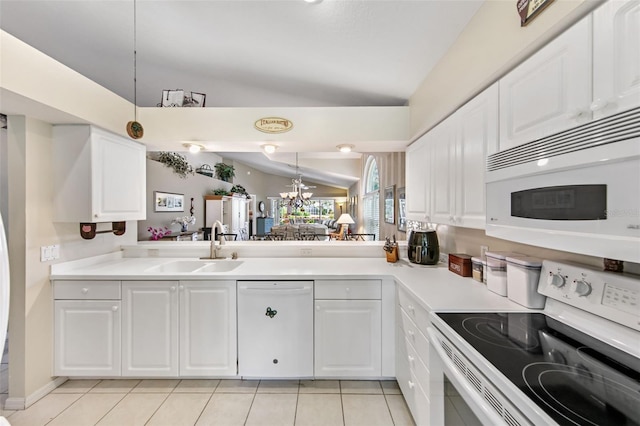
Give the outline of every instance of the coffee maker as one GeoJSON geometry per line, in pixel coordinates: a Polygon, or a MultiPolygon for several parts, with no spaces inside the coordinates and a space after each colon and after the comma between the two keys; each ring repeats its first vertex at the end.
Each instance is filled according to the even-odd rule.
{"type": "Polygon", "coordinates": [[[439,259],[439,244],[436,230],[430,229],[428,230],[412,230],[409,236],[408,243],[408,258],[410,262],[425,265],[434,265],[438,263],[439,259]]]}

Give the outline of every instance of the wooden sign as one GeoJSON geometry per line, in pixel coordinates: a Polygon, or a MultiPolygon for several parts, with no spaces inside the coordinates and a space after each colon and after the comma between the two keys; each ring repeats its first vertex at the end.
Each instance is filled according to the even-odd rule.
{"type": "Polygon", "coordinates": [[[257,120],[254,125],[256,129],[262,132],[267,133],[283,133],[289,131],[293,128],[293,123],[289,120],[284,118],[276,117],[266,117],[257,120]]]}
{"type": "Polygon", "coordinates": [[[554,1],[552,0],[517,0],[517,9],[521,19],[521,26],[524,27],[530,22],[551,3],[554,1]]]}

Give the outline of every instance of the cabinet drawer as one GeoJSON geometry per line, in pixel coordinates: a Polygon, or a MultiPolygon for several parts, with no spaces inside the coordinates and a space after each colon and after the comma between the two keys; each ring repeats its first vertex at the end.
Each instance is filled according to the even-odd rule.
{"type": "Polygon", "coordinates": [[[406,356],[401,354],[402,351],[399,351],[396,363],[397,381],[406,402],[417,426],[428,426],[430,424],[430,401],[425,391],[421,386],[414,371],[410,367],[409,363],[406,356]]]}
{"type": "Polygon", "coordinates": [[[53,288],[54,299],[81,300],[121,300],[121,292],[120,281],[69,281],[61,280],[53,282],[54,290],[53,288]]]}
{"type": "Polygon", "coordinates": [[[315,299],[381,299],[381,280],[315,280],[315,299]]]}
{"type": "Polygon", "coordinates": [[[427,329],[430,323],[428,311],[420,306],[408,292],[399,286],[398,289],[398,300],[400,305],[404,310],[408,316],[417,326],[423,334],[427,335],[427,329]]]}
{"type": "Polygon", "coordinates": [[[430,344],[426,337],[418,328],[414,322],[410,319],[408,314],[403,309],[399,307],[398,310],[400,314],[398,315],[399,325],[399,333],[403,333],[406,339],[417,351],[418,355],[425,365],[429,365],[430,344]]]}

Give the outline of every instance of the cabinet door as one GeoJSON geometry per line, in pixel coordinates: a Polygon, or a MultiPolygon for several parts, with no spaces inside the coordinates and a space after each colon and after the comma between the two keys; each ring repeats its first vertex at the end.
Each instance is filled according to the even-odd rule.
{"type": "Polygon", "coordinates": [[[141,144],[103,132],[97,129],[93,129],[91,156],[92,168],[91,176],[92,182],[92,214],[96,222],[131,220],[146,220],[146,169],[145,146],[141,144]]]}
{"type": "Polygon", "coordinates": [[[591,51],[591,18],[587,17],[570,28],[500,80],[500,151],[574,127],[590,120],[591,116],[590,106],[592,94],[591,51]]]}
{"type": "Polygon", "coordinates": [[[178,376],[178,283],[171,281],[123,281],[122,286],[123,320],[122,335],[122,376],[178,376]]]}
{"type": "Polygon", "coordinates": [[[456,165],[458,184],[456,190],[456,206],[454,218],[454,223],[460,226],[484,229],[485,225],[485,180],[486,158],[488,154],[496,152],[498,143],[498,86],[494,84],[461,108],[455,115],[458,132],[456,156],[456,165]]]}
{"type": "Polygon", "coordinates": [[[432,200],[431,204],[432,216],[432,221],[438,223],[453,224],[454,192],[456,189],[456,169],[455,165],[456,159],[456,139],[454,121],[448,118],[431,131],[431,147],[433,179],[431,181],[431,194],[432,200]]]}
{"type": "Polygon", "coordinates": [[[594,33],[593,82],[594,94],[591,109],[594,113],[594,118],[600,118],[640,106],[640,1],[609,1],[604,4],[594,11],[594,33]]]}
{"type": "Polygon", "coordinates": [[[55,314],[55,334],[54,338],[55,354],[53,376],[96,376],[103,377],[120,375],[121,360],[120,356],[121,328],[121,302],[113,300],[92,301],[84,300],[58,300],[54,302],[55,314]]]}
{"type": "Polygon", "coordinates": [[[217,282],[209,281],[182,281],[180,285],[180,363],[179,372],[181,376],[203,377],[210,376],[235,376],[237,372],[236,327],[236,290],[235,281],[221,281],[217,282]]]}
{"type": "Polygon", "coordinates": [[[377,300],[316,300],[315,333],[315,377],[379,377],[381,373],[381,302],[377,300]]]}
{"type": "Polygon", "coordinates": [[[428,178],[430,169],[429,164],[430,162],[428,146],[428,134],[422,137],[407,148],[405,164],[406,200],[406,212],[408,220],[424,221],[428,219],[429,213],[429,201],[427,188],[430,182],[428,178]]]}

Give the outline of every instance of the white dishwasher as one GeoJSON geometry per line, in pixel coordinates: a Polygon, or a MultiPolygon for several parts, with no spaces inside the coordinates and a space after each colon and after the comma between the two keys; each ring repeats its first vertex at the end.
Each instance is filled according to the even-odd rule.
{"type": "Polygon", "coordinates": [[[256,378],[297,378],[313,376],[313,281],[238,281],[238,370],[240,376],[256,378]]]}

